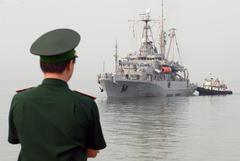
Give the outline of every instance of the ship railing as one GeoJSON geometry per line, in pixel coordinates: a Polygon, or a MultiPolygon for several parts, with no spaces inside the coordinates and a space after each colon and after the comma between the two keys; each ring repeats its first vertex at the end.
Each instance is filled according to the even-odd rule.
{"type": "Polygon", "coordinates": [[[98,77],[99,81],[101,79],[110,79],[108,80],[112,79],[113,75],[112,73],[102,73],[104,74],[99,74],[98,77]]]}
{"type": "Polygon", "coordinates": [[[101,80],[108,80],[113,82],[117,82],[115,81],[119,80],[123,79],[123,76],[121,75],[119,75],[111,73],[102,73],[104,74],[99,74],[98,77],[98,82],[101,80]]]}

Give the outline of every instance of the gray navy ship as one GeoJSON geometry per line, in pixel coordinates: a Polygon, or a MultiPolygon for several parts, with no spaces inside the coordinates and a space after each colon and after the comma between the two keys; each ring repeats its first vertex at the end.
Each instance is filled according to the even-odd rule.
{"type": "Polygon", "coordinates": [[[159,46],[160,51],[159,53],[154,40],[152,30],[151,23],[156,21],[151,19],[150,14],[150,9],[148,9],[145,14],[141,14],[142,18],[139,21],[143,23],[143,27],[141,39],[141,44],[139,50],[134,52],[129,53],[125,58],[119,58],[118,52],[118,48],[117,43],[115,47],[116,51],[114,56],[115,58],[115,72],[111,73],[103,73],[98,75],[98,82],[100,85],[101,91],[105,91],[108,97],[139,97],[180,96],[191,96],[198,86],[190,83],[189,76],[187,69],[177,61],[171,60],[168,58],[173,45],[177,46],[177,52],[180,49],[178,48],[175,29],[171,29],[166,32],[164,29],[164,18],[162,12],[162,20],[160,20],[160,34],[157,36],[160,37],[159,46]]]}

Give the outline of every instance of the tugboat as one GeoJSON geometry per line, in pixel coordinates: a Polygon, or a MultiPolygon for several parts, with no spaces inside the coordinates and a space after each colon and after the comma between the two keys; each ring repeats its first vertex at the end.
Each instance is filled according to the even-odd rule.
{"type": "Polygon", "coordinates": [[[199,95],[225,95],[232,94],[232,91],[228,89],[226,85],[223,82],[223,80],[221,83],[219,79],[215,79],[212,77],[209,79],[205,79],[204,84],[203,82],[203,87],[197,87],[197,89],[196,89],[199,93],[199,95]]]}
{"type": "MultiPolygon", "coordinates": [[[[156,21],[151,19],[150,14],[150,9],[148,9],[145,14],[141,14],[143,18],[139,21],[144,23],[143,30],[141,40],[141,44],[139,50],[129,53],[126,57],[119,59],[118,51],[118,47],[117,42],[115,48],[115,73],[103,73],[98,75],[98,83],[100,84],[100,88],[101,92],[105,90],[108,97],[144,97],[175,96],[191,96],[198,86],[190,83],[188,71],[180,62],[169,59],[171,52],[177,49],[179,55],[180,55],[177,41],[176,36],[176,29],[171,29],[166,32],[164,29],[164,17],[162,12],[162,20],[159,21],[161,25],[160,30],[160,34],[157,34],[157,37],[160,37],[159,44],[159,51],[155,44],[154,38],[151,27],[151,22],[156,21]]],[[[163,0],[162,5],[163,7],[163,0]]]]}

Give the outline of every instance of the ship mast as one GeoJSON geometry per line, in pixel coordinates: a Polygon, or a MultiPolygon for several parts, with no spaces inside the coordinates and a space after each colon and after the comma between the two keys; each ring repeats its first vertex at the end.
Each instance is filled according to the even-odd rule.
{"type": "Polygon", "coordinates": [[[150,9],[147,9],[146,13],[145,14],[141,14],[143,15],[143,19],[140,21],[143,21],[145,24],[143,31],[144,30],[142,37],[144,37],[145,42],[144,42],[146,47],[147,47],[148,39],[148,30],[150,30],[150,26],[147,24],[151,21],[150,18],[150,9]]]}
{"type": "Polygon", "coordinates": [[[117,74],[118,62],[118,44],[116,39],[115,50],[115,56],[114,54],[115,62],[115,74],[117,74]]]}
{"type": "Polygon", "coordinates": [[[143,57],[145,57],[150,54],[156,54],[157,52],[157,47],[156,49],[154,39],[151,27],[149,24],[149,22],[153,21],[157,21],[156,20],[152,20],[150,17],[150,12],[151,12],[149,8],[148,10],[147,8],[146,13],[142,14],[139,14],[143,16],[141,20],[140,21],[144,22],[143,32],[142,33],[142,38],[140,50],[140,55],[143,57]]]}
{"type": "Polygon", "coordinates": [[[162,14],[161,23],[161,27],[160,42],[160,49],[162,56],[163,54],[163,59],[165,59],[165,44],[166,46],[165,42],[166,44],[165,39],[164,24],[164,5],[163,0],[162,1],[162,14]]]}

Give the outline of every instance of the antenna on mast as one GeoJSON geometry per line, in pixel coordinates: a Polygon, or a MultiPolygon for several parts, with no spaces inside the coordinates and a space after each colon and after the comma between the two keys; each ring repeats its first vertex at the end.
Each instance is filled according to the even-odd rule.
{"type": "Polygon", "coordinates": [[[164,7],[163,0],[162,1],[162,29],[163,31],[163,27],[164,23],[163,24],[164,16],[164,7]]]}
{"type": "Polygon", "coordinates": [[[105,59],[103,62],[103,73],[105,73],[105,59]]]}
{"type": "Polygon", "coordinates": [[[164,25],[164,4],[163,0],[162,1],[162,14],[161,23],[161,27],[160,42],[160,49],[162,56],[163,54],[163,59],[165,59],[165,48],[166,42],[165,38],[164,25]]]}

